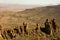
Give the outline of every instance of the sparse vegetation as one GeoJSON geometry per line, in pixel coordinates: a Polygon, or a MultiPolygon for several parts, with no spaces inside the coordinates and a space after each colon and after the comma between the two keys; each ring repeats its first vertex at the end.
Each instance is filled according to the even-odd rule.
{"type": "MultiPolygon", "coordinates": [[[[3,28],[8,28],[12,29],[19,26],[23,26],[23,22],[26,22],[28,26],[28,32],[29,32],[27,36],[27,34],[23,34],[23,32],[21,35],[16,33],[14,35],[15,38],[11,39],[14,40],[60,40],[60,26],[59,26],[60,24],[60,5],[56,6],[55,6],[41,7],[31,9],[27,9],[23,11],[15,11],[17,12],[9,11],[4,11],[0,12],[0,26],[1,24],[3,28]],[[50,20],[54,18],[55,17],[57,21],[57,24],[59,27],[58,31],[59,29],[59,32],[58,33],[54,33],[54,35],[48,35],[46,34],[40,30],[40,27],[41,26],[44,27],[44,23],[47,18],[50,20]],[[41,25],[37,28],[39,29],[37,34],[34,30],[33,32],[32,30],[36,28],[36,23],[40,23],[38,24],[41,25]],[[32,31],[32,33],[30,32],[32,31]]],[[[7,40],[10,40],[10,37],[8,37],[9,39],[7,40]]],[[[1,38],[0,40],[2,40],[1,38]]]]}

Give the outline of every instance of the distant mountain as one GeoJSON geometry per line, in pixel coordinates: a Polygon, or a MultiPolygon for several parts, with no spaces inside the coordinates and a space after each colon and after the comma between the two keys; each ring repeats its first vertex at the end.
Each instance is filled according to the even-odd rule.
{"type": "MultiPolygon", "coordinates": [[[[28,8],[28,9],[25,9],[23,11],[20,11],[20,9],[19,8],[21,8],[21,7],[18,7],[18,9],[17,10],[14,9],[15,10],[14,13],[13,10],[10,11],[10,9],[8,10],[5,9],[6,11],[2,11],[2,12],[0,11],[0,24],[4,24],[8,26],[10,25],[11,26],[13,24],[14,26],[16,25],[19,24],[19,25],[22,24],[23,22],[27,22],[28,23],[28,25],[32,26],[31,25],[35,25],[36,23],[40,23],[41,25],[44,25],[45,20],[48,18],[50,20],[53,19],[55,17],[57,21],[57,24],[60,25],[60,5],[56,5],[56,6],[35,7],[35,8],[28,8]],[[17,11],[19,9],[19,11],[17,11]]],[[[13,6],[11,9],[16,8],[16,7],[13,6]]],[[[0,9],[1,10],[1,9],[0,9]]]]}
{"type": "Polygon", "coordinates": [[[60,5],[56,5],[56,6],[37,7],[32,9],[27,9],[21,12],[16,12],[20,14],[20,13],[28,16],[27,17],[29,17],[28,19],[31,19],[30,21],[32,20],[36,22],[40,22],[40,23],[43,23],[43,21],[45,21],[48,18],[50,20],[53,19],[54,17],[56,18],[58,24],[60,24],[60,5]],[[30,17],[32,17],[30,18],[30,17]]]}
{"type": "Polygon", "coordinates": [[[35,5],[26,5],[14,4],[0,4],[0,11],[7,11],[5,10],[12,11],[20,11],[31,8],[36,7],[35,5]]]}

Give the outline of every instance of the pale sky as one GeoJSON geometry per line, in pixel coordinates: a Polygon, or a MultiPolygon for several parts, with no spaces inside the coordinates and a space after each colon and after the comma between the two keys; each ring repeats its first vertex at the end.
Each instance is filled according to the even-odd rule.
{"type": "Polygon", "coordinates": [[[60,4],[60,0],[0,0],[0,5],[1,3],[4,4],[19,4],[30,5],[55,5],[60,4]]]}

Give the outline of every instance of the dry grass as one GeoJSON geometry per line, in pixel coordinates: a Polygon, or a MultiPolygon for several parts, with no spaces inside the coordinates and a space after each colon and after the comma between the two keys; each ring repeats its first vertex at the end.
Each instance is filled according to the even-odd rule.
{"type": "MultiPolygon", "coordinates": [[[[22,25],[23,22],[26,22],[28,24],[29,30],[28,28],[29,32],[30,35],[30,31],[34,28],[36,27],[36,23],[39,23],[40,25],[40,26],[44,27],[44,23],[46,19],[46,18],[53,19],[51,18],[56,17],[57,23],[59,26],[60,22],[60,6],[55,6],[51,7],[44,7],[40,8],[39,6],[39,8],[27,9],[23,11],[20,12],[20,11],[15,12],[11,11],[4,11],[0,12],[0,25],[3,25],[3,27],[7,27],[12,28],[16,26],[22,25]]],[[[42,32],[40,32],[40,29],[38,34],[34,34],[34,37],[31,32],[31,35],[27,36],[28,35],[23,36],[19,36],[20,35],[16,34],[17,36],[15,39],[16,40],[46,40],[44,39],[49,40],[50,40],[56,37],[52,36],[52,37],[49,35],[47,35],[42,32]],[[40,34],[41,34],[41,35],[40,36],[40,34]]],[[[60,40],[59,34],[58,37],[57,35],[58,40],[60,40]]],[[[60,33],[60,27],[59,29],[59,33],[58,34],[60,33]]],[[[55,35],[56,35],[56,34],[55,33],[55,35]]]]}

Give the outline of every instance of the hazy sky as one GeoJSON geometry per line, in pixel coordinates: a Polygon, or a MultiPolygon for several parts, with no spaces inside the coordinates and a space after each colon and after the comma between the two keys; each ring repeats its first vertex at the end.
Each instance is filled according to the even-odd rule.
{"type": "Polygon", "coordinates": [[[60,4],[60,0],[0,0],[0,5],[1,3],[4,4],[19,4],[30,5],[55,5],[60,4]]]}

